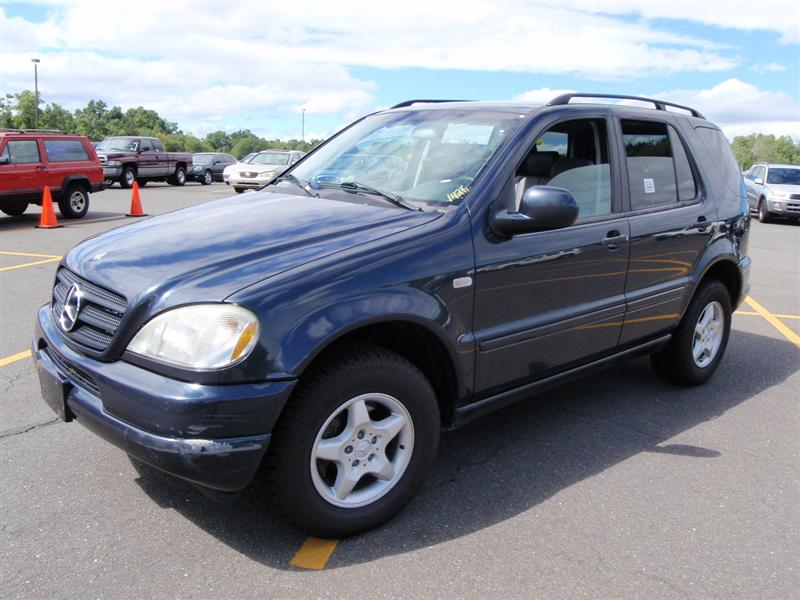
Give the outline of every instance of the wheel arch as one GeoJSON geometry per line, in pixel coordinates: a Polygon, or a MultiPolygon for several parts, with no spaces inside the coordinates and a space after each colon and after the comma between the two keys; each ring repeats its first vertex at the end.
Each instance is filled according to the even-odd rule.
{"type": "Polygon", "coordinates": [[[456,351],[436,325],[412,315],[366,319],[338,331],[313,350],[298,367],[297,374],[299,378],[343,348],[361,343],[367,343],[381,346],[402,356],[411,362],[425,374],[434,389],[439,407],[442,426],[446,428],[453,425],[456,400],[464,395],[465,383],[458,373],[456,351]]]}
{"type": "Polygon", "coordinates": [[[733,310],[737,308],[743,299],[742,294],[743,282],[742,275],[733,256],[722,256],[708,265],[701,276],[698,280],[692,293],[692,297],[704,282],[713,279],[720,281],[727,288],[733,310]]]}

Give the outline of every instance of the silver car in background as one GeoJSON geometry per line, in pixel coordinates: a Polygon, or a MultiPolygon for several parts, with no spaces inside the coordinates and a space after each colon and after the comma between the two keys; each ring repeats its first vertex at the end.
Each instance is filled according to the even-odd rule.
{"type": "Polygon", "coordinates": [[[268,150],[256,153],[247,163],[239,163],[231,168],[226,183],[232,186],[238,194],[248,189],[257,189],[269,183],[289,166],[294,164],[304,156],[305,152],[290,150],[268,150]]]}
{"type": "Polygon", "coordinates": [[[751,167],[744,176],[750,210],[758,215],[758,220],[764,223],[769,222],[776,216],[789,217],[800,219],[800,165],[757,163],[751,167]]]}

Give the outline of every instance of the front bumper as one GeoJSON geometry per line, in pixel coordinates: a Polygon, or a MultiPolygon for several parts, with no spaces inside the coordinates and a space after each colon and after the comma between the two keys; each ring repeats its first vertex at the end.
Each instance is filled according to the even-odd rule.
{"type": "Polygon", "coordinates": [[[272,174],[266,177],[257,177],[253,178],[243,177],[237,174],[235,175],[231,175],[226,181],[232,186],[243,188],[259,188],[271,182],[277,175],[272,174]]]}
{"type": "Polygon", "coordinates": [[[119,178],[122,173],[122,166],[104,166],[103,169],[104,179],[112,179],[119,178]]]}
{"type": "Polygon", "coordinates": [[[162,376],[122,361],[104,363],[90,359],[70,349],[63,341],[52,318],[49,305],[39,309],[32,353],[42,386],[63,386],[65,403],[50,405],[66,422],[74,419],[101,437],[133,456],[154,467],[205,488],[228,493],[241,491],[252,481],[270,442],[270,433],[296,381],[282,381],[235,385],[210,386],[183,382],[162,376]]]}
{"type": "Polygon", "coordinates": [[[800,216],[800,199],[783,198],[779,199],[769,199],[768,204],[769,212],[779,215],[790,216],[800,216]]]}

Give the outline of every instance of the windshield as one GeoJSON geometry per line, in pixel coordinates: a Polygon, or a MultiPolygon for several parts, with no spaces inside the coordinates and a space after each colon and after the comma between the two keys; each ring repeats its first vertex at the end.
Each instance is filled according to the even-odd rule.
{"type": "Polygon", "coordinates": [[[455,109],[431,109],[377,114],[364,119],[311,154],[291,172],[294,176],[309,183],[313,189],[338,188],[342,183],[354,182],[414,201],[455,204],[461,202],[468,193],[474,180],[497,148],[521,123],[521,115],[508,112],[455,109]]]}
{"type": "Polygon", "coordinates": [[[211,163],[213,160],[214,154],[202,153],[197,154],[193,154],[192,159],[193,163],[200,164],[204,164],[211,163]]]}
{"type": "Polygon", "coordinates": [[[99,143],[96,148],[98,150],[108,150],[131,151],[136,151],[138,146],[138,140],[134,138],[128,138],[119,137],[115,138],[107,138],[99,143]]]}
{"type": "Polygon", "coordinates": [[[249,162],[252,164],[266,164],[283,165],[288,164],[289,155],[286,153],[268,152],[266,153],[257,153],[249,162]]]}
{"type": "Polygon", "coordinates": [[[767,183],[777,184],[800,185],[800,168],[770,168],[768,172],[767,183]]]}

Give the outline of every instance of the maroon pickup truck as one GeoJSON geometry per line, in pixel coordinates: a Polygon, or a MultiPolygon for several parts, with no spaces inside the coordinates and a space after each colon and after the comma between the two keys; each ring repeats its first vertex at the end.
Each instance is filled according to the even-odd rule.
{"type": "Polygon", "coordinates": [[[123,188],[130,188],[136,180],[143,186],[149,181],[166,181],[172,185],[183,186],[186,180],[186,173],[192,168],[192,154],[188,153],[165,152],[162,142],[158,138],[135,136],[120,136],[106,138],[96,146],[96,151],[102,165],[106,182],[109,186],[118,181],[123,188]]]}

